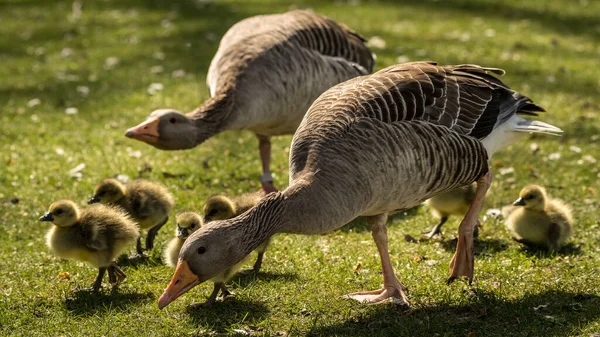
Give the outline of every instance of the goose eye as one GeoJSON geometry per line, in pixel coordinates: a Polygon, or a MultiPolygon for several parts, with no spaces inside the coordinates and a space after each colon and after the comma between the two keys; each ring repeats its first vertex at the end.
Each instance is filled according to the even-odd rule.
{"type": "Polygon", "coordinates": [[[175,117],[171,117],[169,120],[169,121],[171,124],[175,124],[176,122],[176,118],[175,117]]]}
{"type": "Polygon", "coordinates": [[[198,254],[204,254],[206,252],[206,248],[202,246],[198,248],[198,254]]]}

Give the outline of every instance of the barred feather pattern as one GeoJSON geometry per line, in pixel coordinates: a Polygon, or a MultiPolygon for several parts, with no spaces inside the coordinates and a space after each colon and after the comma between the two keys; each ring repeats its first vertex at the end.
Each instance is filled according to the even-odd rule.
{"type": "Polygon", "coordinates": [[[256,16],[241,21],[233,26],[224,36],[209,69],[207,80],[212,98],[188,115],[208,134],[198,134],[200,142],[218,132],[230,129],[248,129],[258,134],[269,136],[294,133],[312,102],[322,93],[334,85],[354,77],[370,73],[374,65],[374,59],[363,38],[354,32],[330,19],[308,11],[297,10],[281,14],[256,16]]]}

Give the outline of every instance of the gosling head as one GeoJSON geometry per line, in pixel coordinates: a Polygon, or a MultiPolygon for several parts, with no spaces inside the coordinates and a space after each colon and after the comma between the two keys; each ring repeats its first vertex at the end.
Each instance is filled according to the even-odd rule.
{"type": "Polygon", "coordinates": [[[515,206],[522,206],[528,209],[539,211],[543,211],[545,206],[546,193],[543,187],[536,185],[530,185],[523,188],[520,192],[519,198],[512,204],[515,206]]]}
{"type": "Polygon", "coordinates": [[[222,220],[229,219],[235,216],[236,207],[232,200],[225,196],[219,195],[215,196],[212,196],[208,198],[204,206],[203,213],[204,211],[204,222],[207,223],[211,221],[218,220],[222,220]]]}
{"type": "Polygon", "coordinates": [[[176,218],[177,225],[176,234],[177,238],[182,240],[186,240],[189,236],[200,228],[203,224],[202,219],[197,213],[193,212],[185,212],[177,215],[176,218]]]}
{"type": "Polygon", "coordinates": [[[79,210],[76,204],[69,200],[60,200],[51,204],[47,212],[43,216],[39,218],[39,221],[51,221],[55,225],[59,227],[68,227],[74,225],[79,219],[79,210]]]}
{"type": "Polygon", "coordinates": [[[98,184],[95,188],[93,197],[88,200],[88,204],[91,204],[99,202],[105,204],[111,204],[116,202],[125,196],[126,188],[124,184],[115,179],[105,179],[98,184]]]}
{"type": "Polygon", "coordinates": [[[160,109],[152,112],[144,122],[127,130],[125,134],[126,137],[138,140],[146,143],[162,150],[176,150],[189,149],[194,147],[198,144],[197,139],[198,130],[195,122],[179,111],[171,109],[160,109]]]}

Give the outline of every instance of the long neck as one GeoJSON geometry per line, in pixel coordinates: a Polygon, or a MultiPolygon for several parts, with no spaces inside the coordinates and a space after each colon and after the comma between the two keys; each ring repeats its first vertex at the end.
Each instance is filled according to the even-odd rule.
{"type": "Polygon", "coordinates": [[[210,98],[201,105],[186,115],[195,125],[197,130],[196,145],[201,143],[222,131],[227,130],[234,110],[234,95],[232,90],[224,90],[219,92],[210,98]]]}
{"type": "Polygon", "coordinates": [[[338,201],[330,197],[315,184],[305,184],[296,182],[282,192],[271,193],[260,201],[258,205],[236,219],[240,224],[245,240],[245,253],[248,254],[273,235],[279,233],[308,234],[322,234],[335,230],[360,215],[360,208],[349,205],[335,205],[338,201]]]}

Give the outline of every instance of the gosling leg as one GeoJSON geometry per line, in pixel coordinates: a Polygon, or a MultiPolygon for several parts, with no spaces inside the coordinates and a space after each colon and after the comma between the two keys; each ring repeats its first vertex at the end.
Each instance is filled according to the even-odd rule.
{"type": "Polygon", "coordinates": [[[441,230],[442,227],[448,219],[448,216],[443,216],[438,224],[436,225],[429,231],[422,232],[421,234],[425,234],[425,236],[429,239],[431,239],[436,236],[443,236],[441,230]]]}
{"type": "Polygon", "coordinates": [[[92,291],[96,292],[101,288],[102,280],[107,269],[106,267],[101,267],[100,266],[98,275],[93,285],[92,291]]]}
{"type": "Polygon", "coordinates": [[[158,232],[162,227],[168,220],[168,215],[161,223],[151,228],[148,232],[146,239],[146,250],[151,250],[153,247],[154,239],[158,232]]]}

